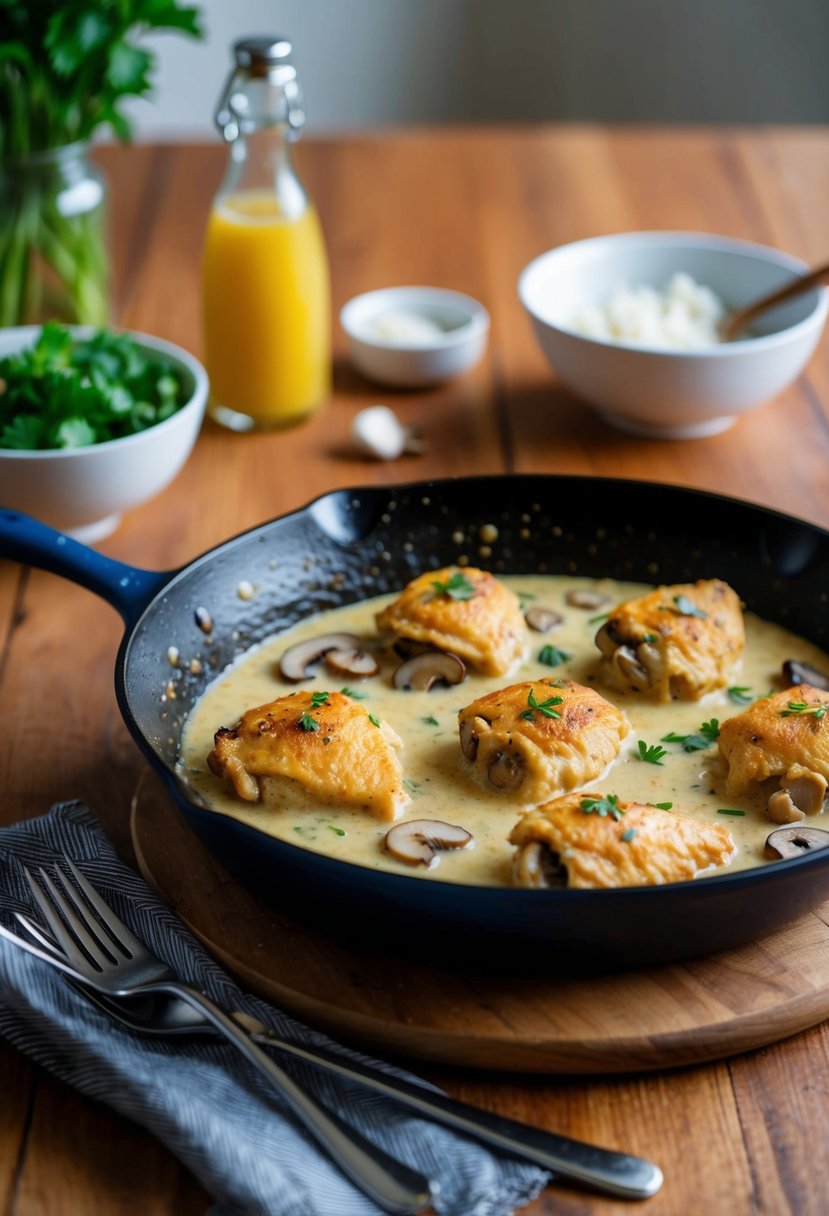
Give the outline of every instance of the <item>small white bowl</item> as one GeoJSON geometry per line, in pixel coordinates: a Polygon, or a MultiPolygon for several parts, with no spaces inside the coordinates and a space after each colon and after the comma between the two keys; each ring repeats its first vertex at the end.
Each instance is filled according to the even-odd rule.
{"type": "MultiPolygon", "coordinates": [[[[150,354],[161,356],[182,370],[191,395],[185,404],[166,420],[136,434],[88,446],[68,449],[23,451],[0,448],[0,506],[24,512],[84,542],[93,543],[112,533],[121,521],[122,513],[154,497],[171,482],[187,461],[201,426],[208,394],[208,377],[202,365],[184,349],[157,337],[131,332],[130,336],[150,354]]],[[[0,357],[32,345],[40,332],[40,325],[0,329],[0,357]]],[[[76,338],[85,338],[95,331],[83,327],[68,327],[76,338]]]]}
{"type": "Polygon", "coordinates": [[[480,360],[486,348],[489,326],[489,315],[482,305],[467,295],[447,289],[413,286],[403,286],[372,291],[353,298],[341,309],[340,322],[349,339],[350,356],[355,366],[367,377],[382,384],[403,387],[415,387],[436,384],[468,370],[480,360]]]}
{"type": "Polygon", "coordinates": [[[818,287],[762,316],[745,339],[693,350],[672,350],[599,340],[579,335],[572,327],[578,309],[588,303],[603,304],[617,287],[649,286],[663,291],[673,273],[683,271],[718,295],[728,310],[738,309],[808,270],[803,262],[775,249],[715,235],[675,232],[641,232],[605,236],[575,242],[540,255],[525,268],[518,281],[518,295],[531,318],[539,344],[564,383],[616,428],[641,436],[677,439],[713,435],[730,427],[741,414],[769,400],[791,383],[806,365],[820,337],[827,315],[827,289],[818,287]]]}

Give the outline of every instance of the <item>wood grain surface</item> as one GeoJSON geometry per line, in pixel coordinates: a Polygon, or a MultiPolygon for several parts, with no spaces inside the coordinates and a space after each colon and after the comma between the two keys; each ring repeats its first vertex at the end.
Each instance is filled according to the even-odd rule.
{"type": "MultiPolygon", "coordinates": [[[[777,507],[829,527],[829,350],[825,339],[796,385],[719,437],[676,443],[630,439],[609,429],[560,385],[537,347],[516,295],[517,274],[530,258],[556,244],[600,233],[647,228],[710,230],[776,245],[813,264],[826,260],[829,136],[827,129],[635,129],[576,126],[386,131],[300,144],[298,162],[321,213],[331,255],[335,311],[357,292],[395,283],[434,283],[468,292],[483,302],[493,317],[489,354],[468,377],[429,392],[382,392],[361,379],[346,363],[344,337],[335,322],[335,388],[327,409],[307,425],[281,434],[232,436],[207,422],[189,463],[170,488],[128,517],[102,550],[133,565],[164,570],[184,563],[213,544],[338,486],[507,470],[609,474],[712,489],[777,507]],[[428,454],[379,465],[361,462],[348,447],[349,424],[358,408],[387,401],[429,441],[428,454]]],[[[461,1071],[431,1063],[423,1073],[467,1101],[567,1134],[647,1156],[664,1167],[666,1186],[645,1208],[650,1215],[824,1216],[829,1207],[829,1032],[825,1023],[786,1041],[720,1062],[629,1075],[563,1076],[461,1071]]],[[[144,766],[119,717],[111,680],[121,625],[112,609],[85,591],[46,574],[0,561],[0,699],[5,711],[0,743],[3,822],[40,814],[53,802],[78,795],[91,804],[126,857],[131,855],[129,806],[144,766]]],[[[204,1213],[210,1201],[197,1182],[152,1137],[70,1091],[0,1043],[0,1213],[4,1216],[168,1216],[204,1213]]],[[[201,353],[199,260],[206,216],[225,161],[218,146],[139,146],[98,152],[112,190],[112,239],[118,323],[162,336],[201,353]]],[[[620,1216],[632,1206],[555,1184],[525,1210],[532,1216],[620,1216]]]]}

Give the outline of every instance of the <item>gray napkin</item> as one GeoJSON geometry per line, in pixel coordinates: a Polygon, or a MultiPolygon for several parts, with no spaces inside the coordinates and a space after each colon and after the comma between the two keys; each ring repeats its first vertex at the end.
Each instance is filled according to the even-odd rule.
{"type": "MultiPolygon", "coordinates": [[[[191,1170],[214,1197],[216,1216],[373,1216],[379,1210],[348,1181],[311,1140],[280,1099],[229,1046],[209,1038],[155,1039],[124,1031],[77,993],[55,970],[0,937],[0,1032],[15,1046],[74,1087],[149,1129],[191,1170]]],[[[198,987],[226,1009],[243,1010],[281,1034],[308,1044],[335,1046],[330,1040],[254,997],[243,993],[140,877],[120,860],[98,822],[84,805],[76,802],[55,805],[47,815],[0,830],[0,919],[12,928],[14,910],[32,911],[22,866],[49,865],[61,851],[69,855],[137,936],[185,980],[198,987]]],[[[322,1100],[392,1154],[440,1183],[435,1209],[443,1216],[502,1216],[524,1205],[539,1192],[550,1176],[537,1167],[496,1153],[437,1125],[411,1115],[403,1107],[356,1084],[333,1080],[312,1066],[290,1063],[290,1070],[322,1100]]],[[[366,1061],[367,1057],[340,1047],[343,1054],[366,1061]]],[[[387,1072],[416,1078],[383,1064],[387,1072]]]]}

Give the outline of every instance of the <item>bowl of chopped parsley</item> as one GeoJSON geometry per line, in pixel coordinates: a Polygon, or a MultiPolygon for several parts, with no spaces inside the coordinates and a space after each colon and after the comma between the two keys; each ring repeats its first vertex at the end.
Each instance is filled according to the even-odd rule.
{"type": "Polygon", "coordinates": [[[208,378],[201,364],[188,352],[162,339],[133,332],[68,327],[52,322],[45,325],[0,329],[0,506],[27,513],[85,542],[97,541],[116,529],[124,512],[154,497],[172,481],[188,459],[201,426],[208,393],[208,378]]]}

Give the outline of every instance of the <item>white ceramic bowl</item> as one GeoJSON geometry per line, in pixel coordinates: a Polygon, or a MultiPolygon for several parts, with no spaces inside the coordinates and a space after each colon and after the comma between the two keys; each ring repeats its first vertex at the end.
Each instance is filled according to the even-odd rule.
{"type": "MultiPolygon", "coordinates": [[[[149,353],[163,357],[180,368],[191,391],[188,401],[170,418],[136,434],[85,447],[55,450],[20,451],[0,448],[0,506],[24,512],[88,544],[101,539],[116,529],[124,512],[152,498],[171,482],[187,461],[201,426],[208,394],[208,377],[202,365],[185,350],[160,338],[134,332],[130,335],[149,353]]],[[[40,325],[0,329],[0,357],[33,344],[40,331],[40,325]]],[[[79,339],[94,332],[88,328],[68,327],[79,339]]]]}
{"type": "Polygon", "coordinates": [[[663,291],[673,273],[683,271],[718,295],[730,311],[741,307],[808,270],[804,263],[778,250],[734,239],[704,234],[673,232],[642,232],[597,237],[562,246],[539,256],[524,269],[518,281],[518,296],[532,319],[538,342],[564,383],[613,425],[632,434],[675,439],[709,436],[730,427],[741,414],[769,400],[791,383],[806,365],[820,337],[827,315],[827,289],[817,288],[762,316],[745,339],[695,350],[671,350],[602,341],[582,336],[571,329],[578,309],[588,303],[603,303],[620,284],[632,289],[644,285],[663,291]]]}
{"type": "Polygon", "coordinates": [[[367,377],[382,384],[401,387],[417,387],[439,383],[468,370],[480,360],[486,348],[490,318],[482,305],[467,295],[446,289],[416,286],[402,286],[372,291],[353,298],[341,309],[340,322],[348,337],[351,358],[355,366],[367,377]]]}

